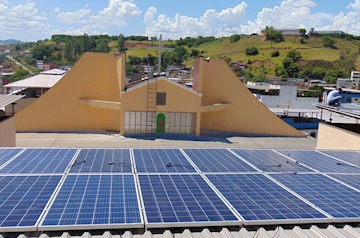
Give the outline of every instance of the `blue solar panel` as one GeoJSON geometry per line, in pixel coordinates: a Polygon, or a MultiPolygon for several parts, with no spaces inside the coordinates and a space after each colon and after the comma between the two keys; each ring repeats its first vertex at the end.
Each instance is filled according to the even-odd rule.
{"type": "Polygon", "coordinates": [[[325,219],[326,216],[275,183],[261,174],[227,174],[223,175],[211,174],[206,175],[215,186],[247,222],[255,222],[258,224],[271,224],[275,221],[280,221],[284,223],[287,221],[292,223],[301,222],[305,219],[325,219]]]}
{"type": "Polygon", "coordinates": [[[360,153],[355,151],[320,151],[322,152],[329,155],[337,158],[352,164],[356,166],[360,167],[360,153]]]}
{"type": "Polygon", "coordinates": [[[196,172],[196,171],[179,149],[133,149],[134,156],[137,172],[155,172],[160,173],[169,172],[173,173],[178,172],[196,172]]]}
{"type": "Polygon", "coordinates": [[[41,225],[43,227],[51,227],[55,226],[59,229],[67,229],[67,227],[75,225],[78,226],[91,225],[94,229],[97,225],[108,226],[115,225],[119,226],[126,225],[126,227],[136,227],[135,223],[142,226],[142,222],[137,194],[133,175],[68,175],[41,225]]]}
{"type": "Polygon", "coordinates": [[[0,173],[63,173],[68,166],[70,162],[75,154],[77,150],[75,149],[27,149],[10,163],[0,170],[0,173]]]}
{"type": "Polygon", "coordinates": [[[76,158],[71,167],[70,172],[128,172],[132,172],[132,165],[131,160],[130,153],[129,149],[82,149],[76,158]]]}
{"type": "Polygon", "coordinates": [[[15,230],[20,227],[34,227],[53,193],[61,178],[61,176],[0,176],[0,229],[7,227],[11,227],[15,230]]]}
{"type": "Polygon", "coordinates": [[[0,166],[1,166],[17,154],[23,149],[15,149],[11,148],[7,149],[1,149],[0,147],[0,166]]]}
{"type": "Polygon", "coordinates": [[[330,176],[338,180],[355,188],[359,190],[360,190],[360,174],[358,175],[354,175],[336,174],[331,174],[330,176]]]}
{"type": "Polygon", "coordinates": [[[325,155],[320,153],[316,151],[302,151],[282,150],[276,150],[283,154],[297,161],[317,170],[321,172],[328,173],[360,173],[360,168],[356,168],[352,166],[347,166],[347,164],[341,163],[337,160],[325,155]]]}
{"type": "Polygon", "coordinates": [[[202,172],[252,172],[257,171],[247,164],[235,155],[226,149],[183,149],[190,158],[202,172]]]}
{"type": "Polygon", "coordinates": [[[180,226],[185,224],[191,226],[210,225],[213,221],[215,225],[222,225],[226,222],[240,224],[240,222],[236,217],[213,190],[200,175],[189,174],[185,175],[139,175],[140,187],[143,198],[148,227],[155,226],[159,227],[180,226]]]}
{"type": "Polygon", "coordinates": [[[234,152],[255,166],[259,169],[265,172],[307,172],[312,170],[301,165],[273,151],[269,150],[256,150],[234,149],[230,149],[234,152]]]}
{"type": "Polygon", "coordinates": [[[329,214],[335,218],[355,218],[360,222],[360,193],[337,182],[321,174],[280,174],[278,175],[270,175],[274,178],[292,190],[329,214]]]}

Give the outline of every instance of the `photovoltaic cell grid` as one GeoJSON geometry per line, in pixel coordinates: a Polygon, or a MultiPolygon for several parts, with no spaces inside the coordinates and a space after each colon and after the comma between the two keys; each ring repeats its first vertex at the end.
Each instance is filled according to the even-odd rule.
{"type": "Polygon", "coordinates": [[[64,183],[54,201],[41,226],[48,226],[97,225],[109,225],[116,224],[120,225],[127,224],[138,224],[142,223],[134,179],[133,175],[68,175],[64,183]]]}
{"type": "Polygon", "coordinates": [[[337,182],[321,174],[297,174],[293,175],[287,174],[270,175],[274,178],[298,194],[326,212],[335,218],[355,218],[360,222],[360,193],[337,182]]]}
{"type": "Polygon", "coordinates": [[[330,176],[338,180],[359,190],[360,190],[360,175],[354,175],[336,174],[331,174],[330,176]]]}
{"type": "Polygon", "coordinates": [[[273,151],[269,150],[254,150],[234,149],[230,149],[234,152],[255,166],[259,169],[265,172],[306,172],[313,171],[273,151]]]}
{"type": "Polygon", "coordinates": [[[12,149],[1,149],[0,147],[0,166],[1,166],[9,160],[18,153],[23,149],[16,149],[10,148],[12,149]]]}
{"type": "Polygon", "coordinates": [[[236,222],[240,221],[236,217],[213,190],[200,175],[195,175],[189,174],[187,175],[139,175],[140,185],[147,219],[147,223],[163,224],[164,228],[169,223],[190,223],[189,226],[194,223],[205,223],[214,222],[222,224],[218,222],[236,222]]]}
{"type": "Polygon", "coordinates": [[[208,174],[207,177],[246,221],[265,221],[264,224],[269,224],[275,220],[283,220],[318,219],[326,218],[326,216],[281,187],[261,174],[225,174],[221,175],[213,174],[208,174]]]}
{"type": "Polygon", "coordinates": [[[0,173],[37,173],[41,174],[52,173],[63,173],[68,166],[70,162],[75,154],[77,150],[75,149],[27,149],[10,163],[0,170],[0,173]]]}
{"type": "Polygon", "coordinates": [[[85,172],[132,172],[132,164],[130,154],[130,149],[81,149],[79,153],[71,167],[70,171],[75,173],[80,172],[80,173],[85,172]]]}
{"type": "Polygon", "coordinates": [[[149,172],[166,173],[171,172],[169,173],[184,172],[196,172],[196,171],[179,149],[135,149],[133,150],[136,167],[137,172],[149,172]]]}
{"type": "Polygon", "coordinates": [[[352,164],[360,167],[360,153],[355,151],[320,151],[322,152],[329,155],[337,158],[352,164]]]}
{"type": "Polygon", "coordinates": [[[183,149],[190,158],[202,172],[256,172],[256,170],[244,162],[239,158],[226,149],[183,149]]]}
{"type": "Polygon", "coordinates": [[[325,173],[360,173],[360,169],[353,166],[348,165],[330,157],[322,154],[316,151],[302,151],[280,150],[276,150],[279,152],[295,160],[319,171],[325,173]]]}
{"type": "Polygon", "coordinates": [[[6,227],[16,227],[35,226],[36,223],[53,193],[61,178],[61,176],[0,176],[0,229],[6,227]]]}

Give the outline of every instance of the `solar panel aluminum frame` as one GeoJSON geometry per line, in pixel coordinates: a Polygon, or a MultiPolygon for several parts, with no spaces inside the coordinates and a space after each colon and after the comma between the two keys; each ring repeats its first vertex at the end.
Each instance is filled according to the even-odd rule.
{"type": "Polygon", "coordinates": [[[175,174],[188,173],[201,173],[201,171],[199,169],[184,151],[182,148],[133,148],[129,150],[131,150],[131,153],[133,161],[133,169],[134,173],[143,174],[170,174],[174,172],[167,173],[169,172],[142,172],[138,171],[136,165],[136,161],[134,153],[134,150],[155,150],[159,149],[164,150],[178,150],[185,158],[194,169],[194,172],[180,172],[175,174]]]}
{"type": "Polygon", "coordinates": [[[50,204],[47,207],[46,211],[39,222],[37,229],[39,231],[57,231],[62,230],[60,231],[69,230],[85,230],[108,229],[125,229],[140,228],[144,228],[144,220],[142,210],[140,204],[140,197],[138,189],[136,185],[138,181],[134,180],[134,181],[136,194],[139,206],[138,208],[141,222],[140,223],[110,224],[95,224],[73,225],[62,225],[44,226],[42,225],[53,204],[63,185],[67,176],[96,175],[125,175],[132,176],[135,180],[135,175],[127,173],[128,174],[110,173],[76,173],[72,174],[66,174],[55,194],[53,194],[54,197],[50,200],[50,204]]]}
{"type": "MultiPolygon", "coordinates": [[[[313,206],[314,208],[322,213],[328,217],[329,217],[331,223],[359,223],[360,221],[360,217],[358,218],[338,218],[334,217],[328,213],[317,206],[313,203],[302,196],[298,194],[290,188],[289,188],[285,185],[284,185],[280,182],[268,175],[264,175],[271,178],[271,180],[275,181],[281,186],[295,195],[300,198],[307,203],[313,206]]],[[[324,173],[316,173],[316,174],[324,176],[330,179],[340,183],[346,187],[350,189],[352,189],[358,192],[360,192],[360,190],[359,190],[340,181],[336,179],[331,177],[331,175],[328,175],[324,173]]],[[[301,173],[304,174],[315,174],[313,173],[301,173]]],[[[347,175],[343,173],[342,173],[341,175],[347,175]]],[[[320,221],[316,223],[322,223],[320,221]]]]}
{"type": "Polygon", "coordinates": [[[221,221],[205,222],[207,221],[199,222],[169,222],[149,223],[147,218],[146,211],[143,198],[141,191],[141,187],[140,183],[139,176],[154,175],[163,175],[167,176],[174,175],[198,175],[203,178],[204,178],[201,174],[197,173],[175,173],[159,174],[147,173],[143,173],[141,174],[136,174],[137,179],[138,183],[138,190],[140,194],[141,203],[142,207],[145,228],[173,228],[196,227],[202,227],[229,226],[238,226],[242,225],[242,220],[234,210],[232,210],[219,194],[217,190],[214,190],[212,186],[205,180],[205,181],[219,198],[229,209],[238,220],[236,221],[221,221]]]}
{"type": "MultiPolygon", "coordinates": [[[[292,191],[285,186],[278,182],[277,181],[266,174],[261,174],[264,176],[274,182],[281,187],[302,201],[321,213],[328,218],[317,219],[313,218],[305,219],[307,218],[293,219],[284,219],[262,220],[246,220],[226,198],[216,187],[210,180],[210,179],[206,177],[206,180],[211,184],[213,189],[217,191],[217,193],[221,195],[222,198],[231,209],[236,213],[238,217],[240,217],[244,226],[258,226],[271,225],[300,224],[323,223],[328,223],[333,221],[332,217],[328,214],[317,207],[313,204],[292,191]]],[[[235,174],[250,174],[248,173],[232,173],[235,174]]],[[[262,175],[259,173],[251,173],[253,174],[257,174],[262,175]]],[[[212,173],[210,174],[214,174],[216,173],[212,173]]]]}
{"type": "MultiPolygon", "coordinates": [[[[8,227],[0,227],[0,232],[22,232],[37,231],[38,226],[44,215],[47,211],[47,208],[51,202],[52,199],[61,185],[61,181],[62,181],[64,176],[62,176],[52,194],[46,204],[42,212],[39,216],[36,223],[35,222],[34,226],[21,226],[14,227],[16,226],[8,227]]],[[[20,174],[16,175],[12,174],[1,175],[3,176],[21,176],[25,177],[34,176],[61,176],[59,175],[40,174],[42,175],[35,174],[20,174]]]]}
{"type": "Polygon", "coordinates": [[[69,173],[75,175],[83,175],[91,173],[92,174],[106,173],[119,174],[133,174],[135,170],[134,165],[134,161],[133,156],[132,149],[128,148],[79,148],[77,152],[76,151],[76,156],[74,156],[73,160],[70,162],[68,170],[66,170],[66,173],[69,173]],[[75,163],[78,157],[82,150],[86,150],[95,149],[106,149],[104,150],[111,149],[113,150],[118,149],[127,150],[129,151],[131,167],[131,172],[71,172],[71,169],[72,167],[75,163]]]}
{"type": "MultiPolygon", "coordinates": [[[[0,174],[4,175],[6,174],[2,174],[1,171],[2,169],[13,161],[18,157],[24,153],[27,149],[40,150],[44,150],[48,149],[51,150],[56,149],[63,150],[61,149],[70,150],[76,150],[76,151],[66,167],[63,172],[49,173],[40,173],[37,175],[62,175],[65,173],[67,173],[68,169],[70,169],[74,159],[76,159],[78,153],[80,149],[76,148],[71,148],[53,147],[25,147],[27,148],[23,148],[23,150],[17,154],[15,155],[17,156],[12,157],[10,161],[7,162],[4,166],[0,166],[0,174]]],[[[26,175],[35,174],[37,173],[17,173],[19,174],[26,175]]],[[[11,174],[18,174],[16,173],[8,173],[11,174]]]]}
{"type": "MultiPolygon", "coordinates": [[[[329,157],[338,161],[342,163],[347,166],[355,167],[356,168],[360,168],[360,166],[353,164],[352,163],[341,159],[326,153],[327,152],[320,151],[316,151],[319,153],[329,157]]],[[[359,154],[359,163],[360,161],[360,152],[359,154]]]]}
{"type": "MultiPolygon", "coordinates": [[[[1,170],[10,163],[23,153],[26,149],[27,148],[22,148],[17,154],[7,160],[4,164],[0,165],[0,173],[1,175],[1,170]]],[[[15,148],[8,147],[5,147],[3,148],[0,149],[13,149],[15,148]]],[[[16,148],[18,147],[14,147],[16,148]]]]}

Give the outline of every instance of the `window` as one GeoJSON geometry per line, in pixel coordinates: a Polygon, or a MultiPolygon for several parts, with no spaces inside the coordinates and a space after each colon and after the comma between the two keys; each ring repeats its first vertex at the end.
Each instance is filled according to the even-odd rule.
{"type": "Polygon", "coordinates": [[[157,95],[156,100],[156,104],[159,105],[166,105],[166,93],[164,92],[158,92],[157,95]]]}

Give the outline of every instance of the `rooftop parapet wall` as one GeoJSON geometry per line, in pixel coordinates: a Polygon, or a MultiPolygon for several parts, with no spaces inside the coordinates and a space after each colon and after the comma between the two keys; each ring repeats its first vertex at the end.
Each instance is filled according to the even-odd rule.
{"type": "Polygon", "coordinates": [[[218,104],[219,103],[231,104],[233,106],[228,110],[202,113],[201,118],[201,130],[207,130],[231,132],[235,132],[249,134],[267,135],[278,136],[289,136],[302,137],[306,135],[290,126],[279,118],[253,96],[252,94],[231,70],[224,60],[205,60],[202,58],[197,58],[195,63],[199,68],[198,79],[202,86],[202,106],[218,104]]]}
{"type": "Polygon", "coordinates": [[[17,131],[43,131],[76,130],[120,130],[120,111],[103,108],[88,107],[81,103],[80,99],[91,100],[99,100],[120,103],[120,89],[121,83],[119,77],[121,74],[121,69],[117,70],[119,57],[125,57],[124,55],[114,56],[113,54],[85,53],[69,72],[55,85],[37,100],[15,115],[16,127],[17,131]]]}

